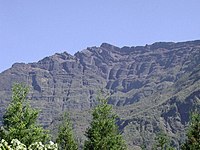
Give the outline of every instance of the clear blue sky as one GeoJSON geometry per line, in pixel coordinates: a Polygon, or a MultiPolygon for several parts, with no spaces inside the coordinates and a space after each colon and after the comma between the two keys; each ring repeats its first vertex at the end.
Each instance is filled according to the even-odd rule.
{"type": "Polygon", "coordinates": [[[39,60],[46,56],[50,56],[57,52],[61,52],[66,51],[71,54],[91,46],[98,46],[103,42],[110,43],[120,47],[123,46],[132,46],[150,44],[157,41],[184,41],[200,39],[200,0],[0,0],[0,72],[11,67],[12,64],[16,62],[34,62],[39,60]]]}

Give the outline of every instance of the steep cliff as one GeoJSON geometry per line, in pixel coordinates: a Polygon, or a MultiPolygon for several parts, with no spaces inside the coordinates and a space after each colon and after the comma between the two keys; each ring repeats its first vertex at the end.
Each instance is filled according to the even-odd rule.
{"type": "Polygon", "coordinates": [[[47,57],[35,63],[23,64],[25,63],[16,63],[9,69],[0,74],[0,121],[6,107],[11,98],[11,87],[14,82],[22,82],[28,84],[30,88],[29,98],[32,106],[40,109],[41,113],[39,121],[43,126],[51,129],[55,129],[56,119],[61,112],[66,111],[70,111],[76,132],[82,142],[84,130],[87,126],[90,119],[90,110],[96,103],[96,97],[101,90],[110,95],[109,103],[113,105],[119,117],[118,123],[130,147],[145,144],[149,148],[153,142],[153,138],[157,132],[161,129],[165,130],[174,139],[174,144],[178,147],[181,142],[189,117],[189,112],[193,109],[194,105],[199,103],[200,95],[200,41],[190,41],[177,43],[169,42],[161,42],[150,45],[133,47],[124,47],[120,48],[106,43],[104,43],[99,47],[91,47],[77,53],[73,56],[66,52],[47,57]]]}

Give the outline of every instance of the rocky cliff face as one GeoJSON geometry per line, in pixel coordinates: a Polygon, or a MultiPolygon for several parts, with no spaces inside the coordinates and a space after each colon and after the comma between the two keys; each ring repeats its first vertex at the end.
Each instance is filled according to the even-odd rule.
{"type": "Polygon", "coordinates": [[[150,148],[155,135],[161,128],[169,133],[173,137],[175,146],[178,146],[181,141],[181,137],[188,121],[189,116],[189,112],[194,106],[194,102],[198,103],[200,96],[200,41],[180,42],[182,43],[164,42],[155,43],[151,45],[132,47],[124,47],[120,48],[106,43],[104,43],[99,47],[91,47],[77,53],[73,56],[65,52],[44,58],[36,63],[22,64],[24,63],[16,63],[9,69],[0,74],[0,117],[1,119],[7,105],[10,101],[11,93],[11,87],[14,82],[24,82],[30,86],[30,91],[29,98],[33,106],[42,110],[39,121],[46,127],[53,128],[58,114],[64,111],[69,111],[73,120],[77,135],[83,138],[83,133],[90,119],[89,111],[96,103],[96,97],[102,89],[110,96],[109,103],[113,105],[120,118],[119,125],[127,141],[130,146],[146,144],[150,148]]]}

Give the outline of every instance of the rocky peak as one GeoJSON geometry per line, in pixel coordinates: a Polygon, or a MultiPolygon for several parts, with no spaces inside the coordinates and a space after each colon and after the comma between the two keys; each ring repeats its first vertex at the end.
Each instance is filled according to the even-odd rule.
{"type": "Polygon", "coordinates": [[[106,43],[102,43],[100,47],[102,49],[103,49],[114,52],[116,51],[120,51],[120,48],[116,46],[106,43]]]}
{"type": "Polygon", "coordinates": [[[50,61],[56,61],[61,63],[67,61],[75,59],[73,58],[75,57],[71,55],[66,52],[62,52],[64,53],[55,53],[54,55],[47,57],[46,57],[38,62],[40,63],[50,61]]]}

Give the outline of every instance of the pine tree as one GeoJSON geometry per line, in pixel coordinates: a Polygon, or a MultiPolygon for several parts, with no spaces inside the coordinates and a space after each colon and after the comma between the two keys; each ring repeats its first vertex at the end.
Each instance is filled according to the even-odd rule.
{"type": "Polygon", "coordinates": [[[58,136],[56,140],[57,144],[58,142],[59,149],[66,150],[78,150],[78,146],[75,140],[73,135],[72,126],[69,118],[66,114],[66,113],[62,116],[62,120],[63,120],[60,126],[59,127],[58,132],[58,136]]]}
{"type": "Polygon", "coordinates": [[[200,113],[196,111],[191,114],[190,125],[188,129],[187,135],[187,139],[183,145],[182,144],[182,149],[185,150],[199,150],[200,148],[200,113]]]}
{"type": "Polygon", "coordinates": [[[90,126],[87,130],[85,136],[86,134],[87,139],[85,142],[84,146],[84,150],[126,150],[127,148],[125,142],[122,138],[122,136],[119,132],[118,130],[118,126],[116,124],[116,115],[112,113],[112,108],[111,106],[107,104],[107,100],[103,99],[100,99],[100,104],[95,107],[92,114],[93,118],[92,122],[91,122],[90,126]]]}
{"type": "Polygon", "coordinates": [[[27,101],[28,88],[25,86],[20,84],[16,84],[13,86],[12,93],[12,100],[3,116],[3,125],[0,130],[0,139],[3,139],[10,143],[13,139],[17,139],[27,146],[28,146],[32,143],[42,141],[40,142],[45,142],[48,137],[47,131],[46,131],[41,127],[37,124],[38,113],[40,113],[35,109],[31,108],[27,101]]]}

